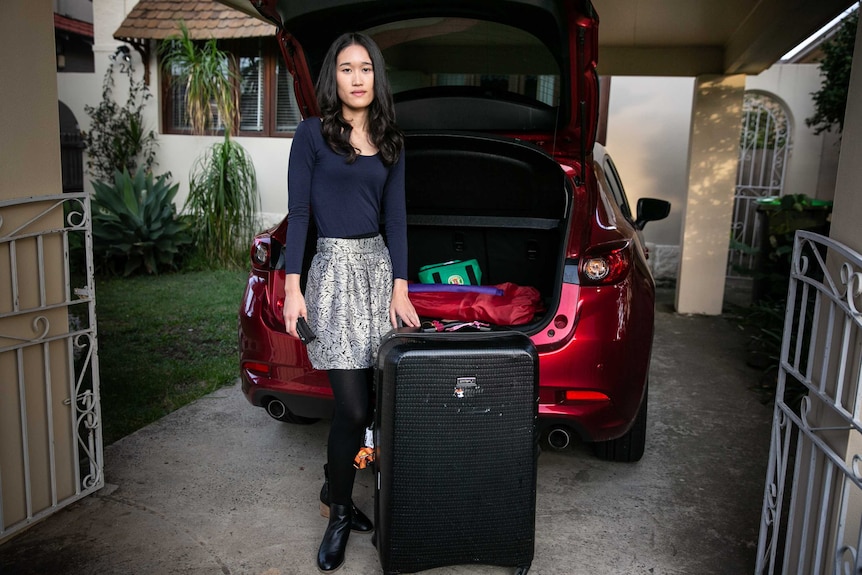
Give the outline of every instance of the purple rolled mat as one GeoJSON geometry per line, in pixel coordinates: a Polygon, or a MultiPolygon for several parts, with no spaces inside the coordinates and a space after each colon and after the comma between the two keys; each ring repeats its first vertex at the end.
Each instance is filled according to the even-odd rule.
{"type": "Polygon", "coordinates": [[[492,295],[501,296],[505,293],[502,289],[492,286],[463,285],[451,284],[433,284],[411,283],[408,286],[408,292],[416,293],[429,292],[447,292],[482,293],[492,295]]]}

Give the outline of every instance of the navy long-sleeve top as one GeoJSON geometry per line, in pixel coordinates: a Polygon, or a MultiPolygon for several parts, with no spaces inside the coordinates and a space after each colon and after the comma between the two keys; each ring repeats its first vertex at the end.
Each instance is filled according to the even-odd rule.
{"type": "Polygon", "coordinates": [[[358,155],[354,163],[348,164],[345,156],[333,151],[323,138],[320,118],[312,117],[301,122],[294,136],[290,152],[288,176],[288,218],[285,273],[300,273],[311,212],[320,237],[345,238],[370,235],[384,229],[395,278],[407,279],[406,207],[404,181],[404,153],[393,166],[386,166],[378,153],[372,156],[358,155]]]}

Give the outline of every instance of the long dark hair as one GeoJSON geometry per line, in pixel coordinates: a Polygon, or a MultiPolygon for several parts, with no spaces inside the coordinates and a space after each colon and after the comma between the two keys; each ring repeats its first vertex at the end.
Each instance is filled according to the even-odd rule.
{"type": "Polygon", "coordinates": [[[338,98],[336,79],[338,53],[352,45],[359,45],[366,49],[370,57],[374,72],[374,98],[368,110],[368,132],[371,141],[378,149],[385,165],[392,165],[397,161],[403,146],[403,135],[396,125],[393,101],[382,54],[375,42],[369,37],[361,33],[352,32],[341,35],[331,45],[326,55],[317,81],[316,90],[322,118],[322,129],[325,140],[335,152],[346,155],[348,163],[353,163],[358,154],[350,143],[352,126],[344,120],[342,113],[342,101],[338,98]]]}

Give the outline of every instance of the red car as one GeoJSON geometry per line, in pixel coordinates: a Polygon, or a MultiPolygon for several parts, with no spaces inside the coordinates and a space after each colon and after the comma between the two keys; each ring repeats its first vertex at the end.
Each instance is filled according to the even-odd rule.
{"type": "MultiPolygon", "coordinates": [[[[663,200],[641,199],[633,214],[611,159],[595,142],[598,108],[597,43],[598,17],[587,0],[384,0],[371,3],[352,0],[254,0],[259,13],[279,26],[279,44],[296,83],[297,99],[306,116],[316,114],[313,84],[324,52],[334,38],[346,30],[361,30],[374,38],[383,51],[395,97],[397,120],[405,135],[409,273],[414,282],[422,265],[476,258],[485,285],[510,285],[537,290],[537,306],[510,326],[529,335],[538,349],[540,382],[539,423],[551,448],[565,448],[572,432],[594,445],[598,457],[621,461],[638,461],[645,450],[648,376],[654,327],[654,285],[640,231],[646,222],[666,217],[671,205],[663,200]]],[[[313,370],[301,343],[285,333],[282,317],[286,220],[256,237],[251,248],[251,270],[239,314],[242,388],[250,402],[282,422],[307,423],[330,416],[332,395],[325,373],[313,370]]],[[[428,309],[426,319],[441,319],[428,309]]]]}

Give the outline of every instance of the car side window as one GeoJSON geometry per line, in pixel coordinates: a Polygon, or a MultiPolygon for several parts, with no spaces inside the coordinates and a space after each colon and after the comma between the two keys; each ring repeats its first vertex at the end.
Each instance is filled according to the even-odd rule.
{"type": "Polygon", "coordinates": [[[633,219],[632,213],[619,176],[615,166],[611,158],[606,156],[604,160],[606,177],[614,199],[620,208],[621,212],[629,219],[633,219]]]}

